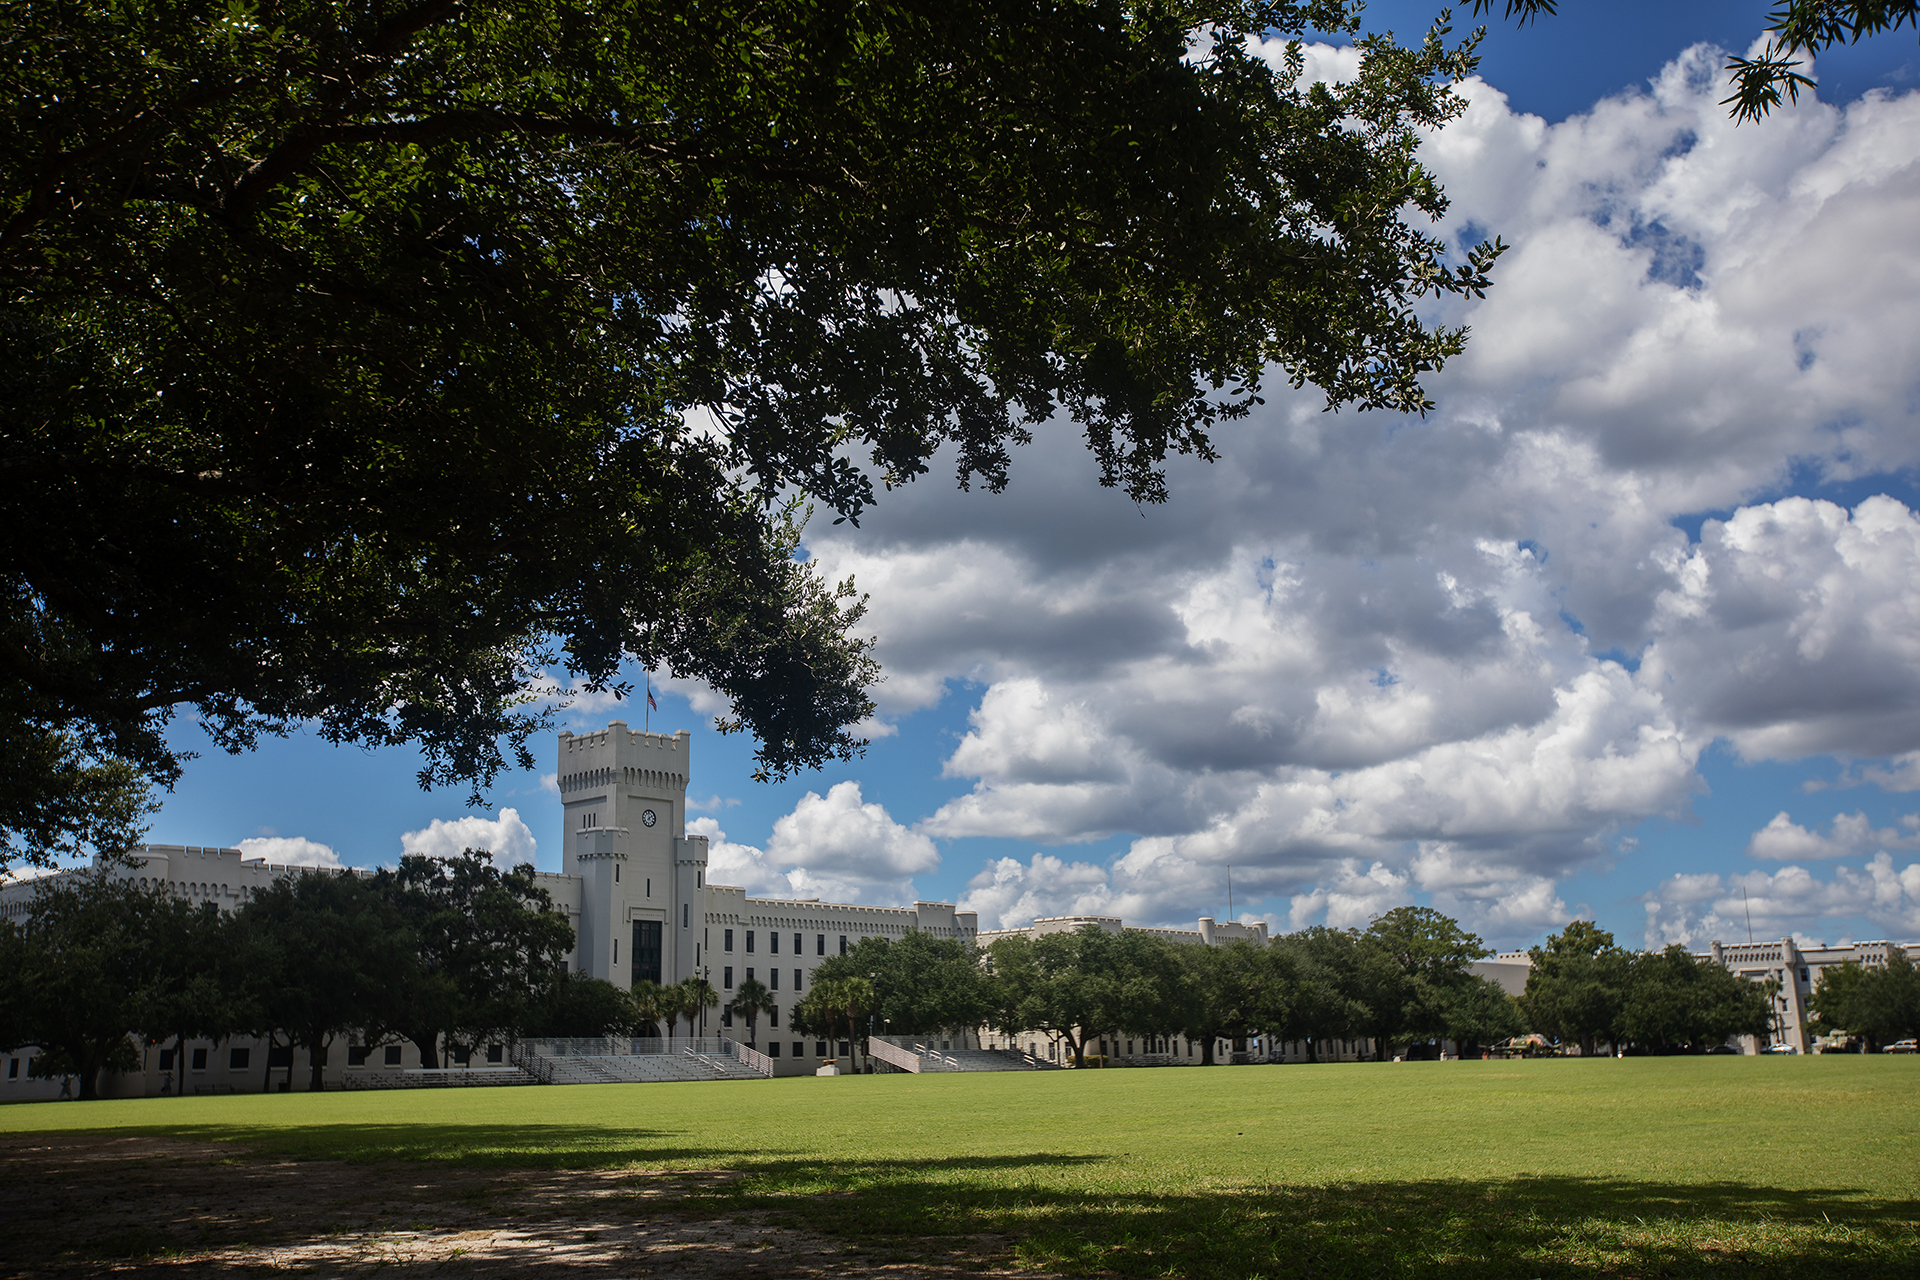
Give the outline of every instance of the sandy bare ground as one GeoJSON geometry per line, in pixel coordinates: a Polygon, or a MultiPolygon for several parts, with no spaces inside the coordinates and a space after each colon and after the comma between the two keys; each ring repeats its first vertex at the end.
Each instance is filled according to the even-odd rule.
{"type": "Polygon", "coordinates": [[[497,1171],[452,1169],[414,1163],[367,1165],[259,1158],[231,1146],[105,1135],[32,1135],[0,1158],[0,1277],[363,1276],[462,1278],[534,1274],[564,1277],[902,1278],[1008,1275],[1005,1240],[928,1241],[926,1250],[879,1257],[825,1236],[771,1225],[754,1214],[714,1217],[712,1205],[686,1201],[686,1192],[730,1178],[726,1171],[671,1175],[631,1171],[497,1171]]]}

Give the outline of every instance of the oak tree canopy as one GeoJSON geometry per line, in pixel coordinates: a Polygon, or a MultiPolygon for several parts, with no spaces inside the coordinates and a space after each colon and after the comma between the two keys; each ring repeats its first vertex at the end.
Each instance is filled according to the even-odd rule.
{"type": "Polygon", "coordinates": [[[1418,311],[1421,298],[1484,289],[1497,243],[1458,255],[1428,230],[1446,198],[1414,156],[1420,135],[1462,107],[1446,87],[1474,65],[1442,24],[1411,49],[1365,34],[1353,83],[1308,83],[1298,50],[1276,68],[1245,45],[1247,35],[1360,30],[1353,0],[982,0],[415,0],[5,0],[0,7],[0,488],[0,732],[38,737],[76,769],[120,759],[165,785],[181,767],[164,729],[187,709],[229,750],[305,722],[334,742],[420,745],[423,784],[487,784],[547,723],[527,691],[539,672],[605,689],[627,659],[704,681],[732,703],[721,727],[753,734],[770,777],[856,754],[876,672],[857,594],[796,558],[805,503],[843,520],[937,465],[963,485],[1006,486],[1014,450],[1039,430],[1082,430],[1104,484],[1158,502],[1169,453],[1214,456],[1208,429],[1249,412],[1266,377],[1319,388],[1329,406],[1424,411],[1422,383],[1466,338],[1418,311]]]}

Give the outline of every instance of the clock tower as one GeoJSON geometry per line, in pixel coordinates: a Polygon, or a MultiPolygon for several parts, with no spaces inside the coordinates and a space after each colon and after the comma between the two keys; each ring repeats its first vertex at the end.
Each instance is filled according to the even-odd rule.
{"type": "Polygon", "coordinates": [[[689,734],[683,730],[672,735],[632,732],[618,719],[599,732],[559,734],[557,778],[565,819],[563,873],[581,879],[578,949],[581,971],[625,987],[643,979],[669,984],[694,975],[705,957],[707,840],[685,835],[685,801],[689,775],[689,734]]]}

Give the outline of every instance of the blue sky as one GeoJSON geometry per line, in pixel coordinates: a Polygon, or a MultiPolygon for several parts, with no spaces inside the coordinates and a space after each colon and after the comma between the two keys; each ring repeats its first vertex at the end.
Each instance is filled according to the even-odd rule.
{"type": "MultiPolygon", "coordinates": [[[[889,676],[866,759],[773,786],[752,783],[749,745],[713,733],[711,694],[669,680],[653,727],[693,733],[695,810],[723,868],[755,890],[895,902],[913,895],[967,902],[991,925],[1038,913],[1097,910],[1152,924],[1225,914],[1231,873],[1235,916],[1354,925],[1401,901],[1442,906],[1503,947],[1524,945],[1581,913],[1635,944],[1759,936],[1920,938],[1920,562],[1919,297],[1920,107],[1909,93],[1920,58],[1906,33],[1822,60],[1820,100],[1736,131],[1724,122],[1722,76],[1698,42],[1742,49],[1761,29],[1758,5],[1583,4],[1524,32],[1493,24],[1470,112],[1426,149],[1456,204],[1441,230],[1462,244],[1495,232],[1512,244],[1487,301],[1456,309],[1475,345],[1430,387],[1440,409],[1419,423],[1322,413],[1308,394],[1274,393],[1262,418],[1222,435],[1223,463],[1172,467],[1173,502],[1145,512],[1098,488],[1070,425],[1042,431],[1004,496],[958,495],[932,479],[890,497],[859,530],[821,529],[808,548],[829,573],[859,578],[889,676]]],[[[457,791],[420,792],[410,751],[338,749],[302,734],[229,758],[181,722],[174,741],[202,752],[154,822],[149,839],[371,862],[482,838],[558,867],[559,803],[537,773],[504,777],[477,814],[457,791]]],[[[1424,5],[1376,2],[1369,16],[1407,39],[1427,21],[1424,5]]],[[[591,705],[562,718],[580,728],[644,712],[591,705]]],[[[1338,77],[1349,53],[1321,48],[1308,73],[1338,77]]]]}

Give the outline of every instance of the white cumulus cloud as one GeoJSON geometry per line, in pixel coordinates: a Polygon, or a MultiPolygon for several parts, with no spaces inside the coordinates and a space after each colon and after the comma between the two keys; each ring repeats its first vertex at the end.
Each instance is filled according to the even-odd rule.
{"type": "Polygon", "coordinates": [[[766,849],[732,842],[713,817],[690,820],[688,830],[709,839],[709,876],[714,882],[740,885],[756,892],[785,897],[817,897],[823,900],[898,905],[908,905],[916,899],[912,876],[937,871],[941,858],[931,839],[895,821],[881,804],[864,801],[859,782],[836,783],[824,796],[809,790],[789,813],[776,820],[766,849]]]}
{"type": "Polygon", "coordinates": [[[401,838],[403,854],[450,858],[469,848],[490,852],[496,865],[503,868],[535,862],[536,839],[515,808],[501,808],[493,819],[470,815],[455,819],[435,819],[425,828],[405,833],[401,838]]]}
{"type": "Polygon", "coordinates": [[[334,849],[327,845],[301,837],[249,837],[238,842],[237,847],[245,858],[264,858],[268,863],[301,867],[337,869],[345,866],[334,849]]]}

